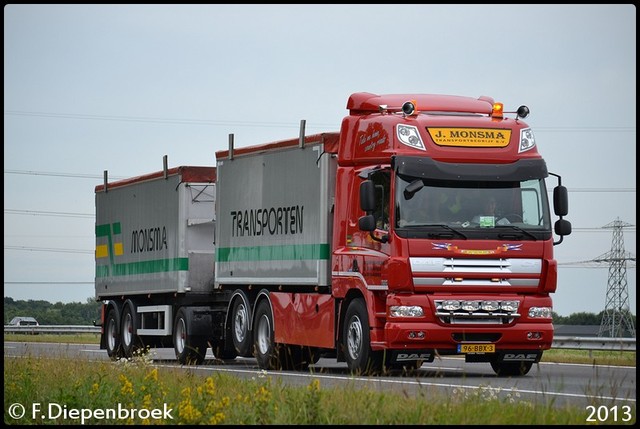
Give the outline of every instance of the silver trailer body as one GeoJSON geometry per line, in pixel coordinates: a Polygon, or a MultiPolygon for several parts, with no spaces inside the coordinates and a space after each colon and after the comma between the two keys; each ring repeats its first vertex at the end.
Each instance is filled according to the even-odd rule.
{"type": "Polygon", "coordinates": [[[289,285],[314,287],[330,285],[330,246],[332,226],[332,210],[337,162],[334,156],[325,152],[323,140],[302,146],[287,144],[276,144],[236,151],[236,156],[231,150],[225,157],[217,159],[216,252],[216,286],[227,285],[289,285]]]}
{"type": "Polygon", "coordinates": [[[108,297],[166,293],[202,293],[212,291],[214,286],[214,264],[215,252],[214,243],[215,167],[178,167],[166,171],[138,177],[96,187],[95,199],[96,211],[96,258],[95,294],[97,299],[103,299],[108,297]]]}

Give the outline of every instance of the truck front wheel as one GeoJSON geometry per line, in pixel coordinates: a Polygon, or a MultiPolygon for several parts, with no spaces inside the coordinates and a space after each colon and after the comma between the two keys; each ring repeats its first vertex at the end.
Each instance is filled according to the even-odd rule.
{"type": "Polygon", "coordinates": [[[198,336],[191,336],[188,330],[189,323],[187,319],[186,312],[181,308],[177,313],[174,324],[173,337],[174,346],[176,357],[180,364],[185,365],[199,365],[204,362],[207,346],[206,338],[198,336]]]}
{"type": "Polygon", "coordinates": [[[123,356],[122,349],[118,317],[115,309],[111,308],[108,313],[105,325],[105,333],[104,331],[106,349],[109,357],[113,360],[117,360],[123,356]]]}
{"type": "Polygon", "coordinates": [[[348,367],[352,374],[361,375],[370,375],[379,373],[382,369],[383,357],[383,351],[373,351],[370,346],[370,331],[366,307],[363,299],[355,299],[348,306],[343,327],[343,333],[342,337],[345,357],[348,367]]]}

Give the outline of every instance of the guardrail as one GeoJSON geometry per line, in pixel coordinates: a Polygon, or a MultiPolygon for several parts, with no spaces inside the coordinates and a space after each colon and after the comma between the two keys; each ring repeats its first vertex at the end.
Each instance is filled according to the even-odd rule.
{"type": "MultiPolygon", "coordinates": [[[[555,336],[551,348],[562,349],[595,350],[622,351],[636,351],[636,338],[585,337],[555,336]]],[[[4,333],[23,333],[32,334],[43,333],[66,334],[91,333],[100,333],[100,326],[58,325],[22,326],[4,325],[4,333]]]]}
{"type": "Polygon", "coordinates": [[[564,349],[595,350],[620,351],[636,351],[636,338],[622,338],[600,337],[576,337],[562,336],[560,337],[555,337],[551,348],[564,349]]]}
{"type": "Polygon", "coordinates": [[[4,333],[14,333],[37,334],[41,333],[64,334],[94,333],[100,333],[100,327],[91,325],[84,326],[80,325],[54,325],[24,326],[4,325],[4,333]]]}

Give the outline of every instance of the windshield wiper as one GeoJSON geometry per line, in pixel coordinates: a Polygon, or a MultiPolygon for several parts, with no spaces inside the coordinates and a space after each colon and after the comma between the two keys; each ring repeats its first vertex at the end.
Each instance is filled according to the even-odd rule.
{"type": "MultiPolygon", "coordinates": [[[[451,232],[456,235],[462,237],[463,239],[467,239],[467,236],[459,231],[447,225],[443,224],[432,224],[428,225],[425,225],[425,227],[439,227],[446,230],[451,232]]],[[[430,236],[434,236],[440,238],[444,237],[442,236],[444,235],[448,235],[448,234],[441,232],[439,233],[429,233],[430,236]]]]}
{"type": "MultiPolygon", "coordinates": [[[[497,225],[493,227],[496,229],[508,229],[506,228],[512,229],[526,235],[534,240],[538,240],[536,236],[530,232],[517,226],[511,225],[497,225]]],[[[498,236],[501,238],[509,238],[511,237],[520,238],[520,234],[508,234],[500,233],[498,236]]]]}

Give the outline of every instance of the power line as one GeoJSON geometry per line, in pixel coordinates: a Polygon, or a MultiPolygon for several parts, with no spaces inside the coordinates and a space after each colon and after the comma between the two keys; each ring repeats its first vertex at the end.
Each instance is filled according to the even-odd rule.
{"type": "Polygon", "coordinates": [[[32,215],[54,216],[61,217],[71,217],[90,218],[94,218],[95,216],[94,214],[78,213],[65,212],[43,211],[20,210],[16,209],[3,209],[6,214],[32,215]]]}
{"type": "Polygon", "coordinates": [[[88,284],[94,284],[95,282],[89,282],[67,281],[45,281],[47,282],[41,281],[4,281],[4,284],[29,284],[33,285],[38,284],[88,284]]]}
{"type": "Polygon", "coordinates": [[[16,246],[4,246],[4,250],[11,250],[32,251],[36,251],[58,253],[69,253],[90,254],[95,254],[94,250],[69,249],[51,248],[38,247],[16,246]]]}
{"type": "Polygon", "coordinates": [[[636,188],[568,188],[569,193],[570,192],[603,192],[610,193],[615,192],[632,193],[636,193],[636,188]]]}
{"type": "Polygon", "coordinates": [[[579,127],[535,127],[534,131],[537,132],[635,132],[637,127],[608,127],[604,126],[594,127],[589,127],[581,126],[579,127]]]}
{"type": "MultiPolygon", "coordinates": [[[[174,118],[143,117],[108,115],[95,115],[68,113],[34,112],[24,111],[4,111],[4,115],[35,117],[42,117],[66,119],[74,119],[127,122],[140,122],[149,123],[172,124],[200,125],[217,126],[252,127],[281,128],[299,128],[299,123],[277,122],[260,122],[232,121],[226,120],[222,121],[193,119],[174,118]]],[[[318,124],[316,125],[307,125],[307,128],[327,128],[327,124],[318,124]]],[[[333,123],[330,127],[336,127],[333,123]]]]}
{"type": "MultiPolygon", "coordinates": [[[[80,173],[45,172],[25,170],[6,170],[5,168],[4,173],[9,174],[34,175],[43,176],[79,178],[103,179],[103,175],[88,174],[80,173]]],[[[624,188],[616,187],[614,188],[568,188],[568,192],[608,193],[636,193],[636,188],[624,188]]],[[[111,176],[110,179],[117,180],[128,178],[124,176],[111,176]]],[[[548,191],[552,193],[552,190],[548,191]]]]}
{"type": "MultiPolygon", "coordinates": [[[[43,172],[23,170],[4,170],[4,174],[14,174],[29,175],[44,176],[63,177],[78,178],[99,179],[103,179],[103,175],[95,175],[76,173],[70,173],[48,172],[43,172]]],[[[124,179],[124,176],[120,177],[113,176],[111,179],[124,179]]]]}
{"type": "MultiPolygon", "coordinates": [[[[23,210],[15,209],[3,209],[6,214],[24,215],[43,216],[70,217],[87,218],[94,218],[96,214],[90,213],[78,213],[66,212],[44,211],[23,210]]],[[[578,227],[580,228],[572,227],[572,233],[593,232],[602,233],[600,232],[609,233],[606,229],[595,227],[578,227]]],[[[635,233],[636,231],[636,227],[629,227],[626,232],[635,233]]]]}
{"type": "MultiPolygon", "coordinates": [[[[181,118],[140,117],[132,116],[106,115],[97,115],[70,113],[36,112],[28,111],[17,111],[9,110],[4,112],[4,115],[34,117],[42,117],[68,119],[77,119],[111,121],[161,123],[183,124],[192,125],[203,125],[226,126],[230,125],[242,127],[273,127],[298,128],[300,124],[296,124],[285,122],[255,122],[223,120],[223,121],[181,118]]],[[[635,132],[637,127],[611,126],[585,126],[563,127],[536,127],[536,130],[542,132],[635,132]]],[[[317,127],[327,128],[327,124],[318,124],[317,127]]]]}

